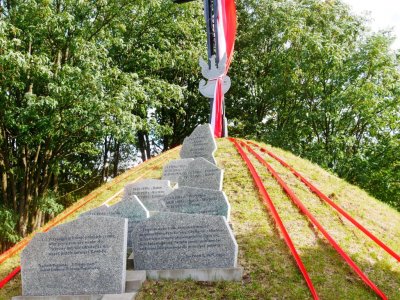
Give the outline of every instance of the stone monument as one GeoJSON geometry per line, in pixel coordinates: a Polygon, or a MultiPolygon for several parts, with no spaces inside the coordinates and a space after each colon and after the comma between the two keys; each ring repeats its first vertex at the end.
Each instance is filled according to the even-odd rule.
{"type": "Polygon", "coordinates": [[[138,224],[135,228],[133,235],[133,240],[135,252],[135,270],[191,269],[224,268],[232,268],[236,267],[237,261],[238,247],[233,234],[225,218],[221,216],[216,216],[193,214],[167,213],[160,213],[138,224]]]}
{"type": "Polygon", "coordinates": [[[198,188],[188,187],[182,187],[175,190],[163,198],[161,201],[164,208],[160,211],[169,212],[173,212],[195,214],[203,214],[224,216],[229,222],[230,209],[230,205],[224,192],[216,190],[198,188]]]}
{"type": "Polygon", "coordinates": [[[203,158],[197,158],[189,164],[187,169],[181,175],[178,180],[178,186],[181,187],[185,186],[217,190],[222,191],[223,175],[223,170],[218,168],[213,164],[203,158]]]}
{"type": "Polygon", "coordinates": [[[135,194],[149,211],[159,211],[161,207],[159,200],[164,197],[168,194],[173,191],[169,180],[147,179],[132,183],[125,186],[124,197],[128,197],[135,194]]]}
{"type": "Polygon", "coordinates": [[[191,158],[186,158],[188,159],[171,160],[165,167],[164,165],[162,179],[165,180],[169,180],[172,182],[178,182],[178,180],[180,176],[187,168],[190,162],[191,162],[195,159],[191,158]]]}
{"type": "Polygon", "coordinates": [[[136,195],[132,195],[128,196],[124,196],[121,201],[111,206],[103,205],[96,208],[88,211],[80,215],[80,217],[85,216],[91,215],[104,216],[124,218],[128,218],[128,248],[132,248],[132,241],[131,239],[134,225],[139,222],[149,217],[149,212],[143,204],[136,195]]]}
{"type": "Polygon", "coordinates": [[[217,148],[217,145],[213,135],[212,129],[210,124],[204,124],[196,127],[190,136],[185,138],[183,144],[180,154],[181,158],[204,158],[209,161],[215,165],[216,163],[215,159],[213,155],[217,148]]]}
{"type": "Polygon", "coordinates": [[[125,293],[128,219],[99,216],[86,216],[58,226],[46,233],[37,233],[23,251],[21,256],[22,278],[22,292],[23,296],[83,295],[116,294],[125,293]]]}

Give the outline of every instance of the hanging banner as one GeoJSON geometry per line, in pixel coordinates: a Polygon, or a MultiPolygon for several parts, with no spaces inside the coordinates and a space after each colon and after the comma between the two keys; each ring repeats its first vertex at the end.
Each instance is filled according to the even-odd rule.
{"type": "Polygon", "coordinates": [[[218,57],[221,62],[226,58],[225,72],[217,80],[215,87],[214,99],[211,120],[211,124],[213,128],[215,137],[221,137],[223,130],[223,118],[224,114],[223,109],[224,106],[223,77],[227,75],[233,56],[234,46],[236,35],[237,21],[236,12],[236,8],[234,0],[216,0],[218,6],[217,27],[218,57]]]}

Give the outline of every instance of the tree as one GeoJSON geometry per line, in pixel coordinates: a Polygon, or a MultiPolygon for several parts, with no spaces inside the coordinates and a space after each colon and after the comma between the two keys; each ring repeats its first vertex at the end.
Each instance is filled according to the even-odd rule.
{"type": "MultiPolygon", "coordinates": [[[[132,74],[125,73],[113,65],[108,55],[107,43],[102,40],[104,30],[120,13],[121,7],[126,6],[128,2],[119,1],[111,2],[106,5],[101,3],[52,1],[10,1],[2,11],[0,22],[0,107],[0,147],[1,203],[18,215],[18,233],[23,236],[40,226],[53,213],[57,213],[61,207],[56,205],[50,205],[53,201],[52,193],[67,193],[83,179],[93,177],[96,173],[95,166],[98,161],[99,146],[110,133],[118,143],[131,143],[139,118],[131,113],[135,103],[144,95],[140,80],[132,74]],[[46,207],[56,209],[49,211],[46,207]]],[[[2,237],[4,241],[10,241],[8,237],[2,237]]]]}
{"type": "Polygon", "coordinates": [[[389,176],[379,176],[375,179],[365,180],[385,171],[373,167],[372,155],[378,147],[388,161],[385,165],[392,170],[399,156],[390,156],[392,146],[384,149],[381,145],[392,145],[398,137],[398,113],[400,106],[398,59],[390,48],[391,38],[388,33],[369,34],[366,25],[366,20],[352,14],[347,6],[339,1],[298,0],[294,1],[277,0],[273,1],[239,1],[239,33],[235,62],[232,66],[233,87],[227,99],[227,112],[234,125],[230,133],[261,139],[273,145],[287,149],[332,170],[352,182],[359,184],[384,201],[400,202],[398,191],[390,182],[400,180],[397,172],[388,172],[396,177],[389,180],[389,176]],[[378,192],[390,185],[391,189],[384,193],[378,192]],[[354,175],[369,171],[377,174],[354,175]],[[377,183],[381,180],[381,188],[377,188],[377,183]]]}
{"type": "Polygon", "coordinates": [[[134,72],[145,81],[146,97],[134,110],[134,114],[140,115],[143,121],[141,128],[138,132],[137,141],[143,161],[151,155],[151,148],[156,152],[163,151],[180,144],[187,135],[200,123],[207,122],[209,107],[209,101],[198,93],[198,86],[200,70],[198,63],[199,57],[206,55],[206,36],[204,28],[203,4],[195,2],[183,5],[177,5],[169,0],[158,0],[156,1],[139,1],[135,7],[135,14],[127,15],[113,33],[115,42],[111,50],[113,60],[117,62],[119,67],[126,72],[134,72]]]}

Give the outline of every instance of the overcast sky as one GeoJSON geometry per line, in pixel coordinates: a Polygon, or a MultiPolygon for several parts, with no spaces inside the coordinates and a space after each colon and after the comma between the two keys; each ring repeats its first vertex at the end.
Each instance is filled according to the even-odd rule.
{"type": "Polygon", "coordinates": [[[393,32],[397,37],[395,42],[393,46],[394,49],[400,49],[400,0],[342,0],[351,6],[354,12],[358,14],[366,12],[369,12],[370,15],[370,19],[373,19],[370,24],[371,28],[375,31],[382,29],[386,29],[393,28],[393,32]]]}

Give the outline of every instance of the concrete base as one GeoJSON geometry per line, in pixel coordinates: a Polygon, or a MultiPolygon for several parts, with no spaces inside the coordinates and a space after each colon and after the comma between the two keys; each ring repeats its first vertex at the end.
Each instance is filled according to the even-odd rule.
{"type": "Polygon", "coordinates": [[[136,296],[136,293],[125,293],[124,294],[120,294],[98,295],[75,295],[53,296],[21,296],[13,297],[12,300],[134,300],[136,296]]]}
{"type": "Polygon", "coordinates": [[[146,271],[148,279],[159,280],[159,279],[178,280],[185,280],[190,279],[196,281],[241,281],[243,274],[243,268],[238,267],[236,268],[221,268],[199,269],[187,269],[165,270],[148,270],[146,271]]]}
{"type": "Polygon", "coordinates": [[[130,271],[130,270],[126,272],[126,281],[125,292],[128,293],[133,292],[137,292],[141,287],[143,283],[146,279],[146,271],[130,271]]]}
{"type": "Polygon", "coordinates": [[[104,295],[102,299],[101,297],[101,300],[134,300],[136,296],[136,293],[125,293],[123,294],[116,294],[104,295]]]}
{"type": "Polygon", "coordinates": [[[135,299],[136,293],[141,287],[143,283],[146,279],[146,271],[126,271],[126,277],[125,294],[117,294],[95,295],[74,295],[52,296],[21,296],[13,297],[12,300],[131,300],[135,299]]]}

